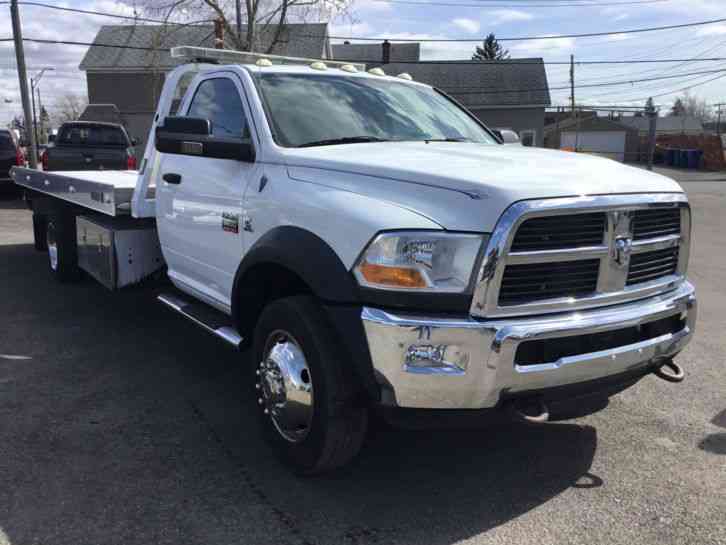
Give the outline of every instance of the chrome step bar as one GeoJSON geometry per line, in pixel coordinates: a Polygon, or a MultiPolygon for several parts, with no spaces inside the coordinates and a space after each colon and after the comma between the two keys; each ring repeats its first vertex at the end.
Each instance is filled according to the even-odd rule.
{"type": "MultiPolygon", "coordinates": [[[[235,328],[229,325],[212,325],[192,312],[195,307],[207,306],[200,303],[193,303],[186,300],[179,296],[170,294],[161,294],[156,298],[164,305],[180,314],[203,329],[224,341],[236,349],[239,349],[244,339],[235,328]]],[[[219,311],[219,317],[230,318],[219,311]]],[[[206,307],[211,312],[218,312],[210,307],[206,307]]]]}

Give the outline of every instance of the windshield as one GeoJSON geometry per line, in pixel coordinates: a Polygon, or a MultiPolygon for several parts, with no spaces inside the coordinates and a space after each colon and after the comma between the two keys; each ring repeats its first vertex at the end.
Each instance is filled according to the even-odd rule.
{"type": "Polygon", "coordinates": [[[15,146],[14,142],[10,134],[6,132],[0,132],[0,150],[14,150],[15,146]]]}
{"type": "Polygon", "coordinates": [[[383,79],[319,75],[267,73],[258,75],[259,85],[278,144],[288,147],[374,141],[406,141],[443,140],[466,141],[491,144],[496,143],[493,137],[467,113],[452,102],[431,88],[383,79]]]}
{"type": "Polygon", "coordinates": [[[66,124],[61,128],[59,136],[56,138],[58,143],[66,145],[109,146],[128,147],[129,143],[123,130],[117,127],[100,125],[94,125],[66,124]]]}

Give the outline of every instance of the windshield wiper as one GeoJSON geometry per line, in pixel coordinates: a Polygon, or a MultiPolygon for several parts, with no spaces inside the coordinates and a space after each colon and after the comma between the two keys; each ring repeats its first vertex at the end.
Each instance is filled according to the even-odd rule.
{"type": "Polygon", "coordinates": [[[449,137],[445,138],[428,138],[424,140],[427,142],[463,142],[470,141],[470,139],[462,137],[449,137]]]}
{"type": "Polygon", "coordinates": [[[385,142],[389,140],[372,136],[352,136],[350,137],[345,137],[309,142],[298,145],[297,147],[309,147],[342,144],[377,142],[385,142]]]}

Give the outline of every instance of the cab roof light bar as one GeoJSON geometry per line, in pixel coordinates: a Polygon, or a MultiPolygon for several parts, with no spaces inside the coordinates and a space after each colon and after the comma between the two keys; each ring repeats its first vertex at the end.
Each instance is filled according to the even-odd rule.
{"type": "Polygon", "coordinates": [[[171,58],[185,59],[191,62],[205,62],[221,64],[255,64],[261,59],[266,59],[277,65],[310,65],[317,62],[322,62],[326,65],[335,68],[341,68],[346,65],[355,67],[360,71],[365,71],[365,63],[352,63],[348,61],[338,61],[326,59],[315,59],[283,56],[251,52],[188,46],[178,46],[171,48],[171,58]]]}

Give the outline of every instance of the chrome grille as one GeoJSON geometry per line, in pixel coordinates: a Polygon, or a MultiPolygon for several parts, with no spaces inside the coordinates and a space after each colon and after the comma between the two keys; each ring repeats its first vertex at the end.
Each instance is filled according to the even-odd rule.
{"type": "Polygon", "coordinates": [[[499,304],[503,306],[518,304],[538,300],[591,294],[595,291],[597,284],[599,265],[598,259],[580,261],[515,265],[508,265],[505,270],[500,289],[499,304]]]}
{"type": "Polygon", "coordinates": [[[626,285],[628,286],[657,279],[664,276],[675,274],[678,264],[678,258],[679,252],[677,247],[660,250],[636,254],[631,257],[626,285]]]}
{"type": "Polygon", "coordinates": [[[607,218],[604,212],[581,214],[562,216],[548,216],[529,219],[523,222],[518,230],[511,246],[511,251],[531,251],[573,248],[591,246],[602,244],[605,231],[607,218]]]}
{"type": "Polygon", "coordinates": [[[476,284],[471,309],[471,315],[485,317],[534,315],[542,313],[569,311],[619,303],[654,295],[672,289],[684,280],[689,256],[690,212],[685,194],[663,193],[564,198],[517,202],[505,211],[492,233],[476,284]]]}
{"type": "Polygon", "coordinates": [[[679,208],[657,208],[653,209],[637,210],[634,212],[632,229],[633,235],[633,240],[640,240],[670,235],[679,235],[681,231],[681,212],[679,208]]]}

